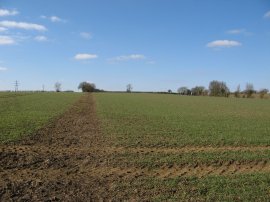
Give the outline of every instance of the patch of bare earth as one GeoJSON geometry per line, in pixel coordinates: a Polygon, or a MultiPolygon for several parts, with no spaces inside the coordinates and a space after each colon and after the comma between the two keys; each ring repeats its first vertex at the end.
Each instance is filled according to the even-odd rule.
{"type": "MultiPolygon", "coordinates": [[[[135,148],[115,147],[111,146],[111,141],[103,137],[101,132],[99,120],[96,115],[95,102],[92,95],[89,94],[84,96],[65,113],[54,122],[39,131],[34,135],[17,142],[11,144],[0,145],[0,201],[12,200],[17,201],[90,201],[130,199],[129,193],[120,193],[115,190],[114,183],[129,182],[131,185],[134,180],[147,177],[154,177],[162,179],[193,176],[204,177],[210,175],[231,175],[244,173],[261,172],[270,172],[270,162],[266,161],[236,162],[224,162],[214,165],[201,164],[167,165],[152,169],[137,166],[131,167],[127,167],[123,162],[109,163],[114,160],[114,155],[128,151],[145,155],[149,153],[154,153],[179,154],[189,152],[236,151],[249,150],[247,151],[268,150],[268,146],[254,147],[194,147],[172,148],[135,148]]],[[[137,200],[148,199],[146,191],[143,188],[139,191],[140,195],[132,197],[137,200]]]]}
{"type": "Polygon", "coordinates": [[[179,177],[186,177],[195,176],[200,178],[205,177],[210,175],[219,176],[224,175],[228,176],[238,174],[247,174],[256,172],[261,173],[270,172],[270,163],[266,161],[257,161],[255,162],[250,162],[246,163],[238,162],[225,162],[218,165],[196,164],[195,165],[191,164],[179,165],[165,165],[158,168],[150,169],[146,167],[109,167],[104,165],[103,167],[94,169],[92,170],[92,174],[106,177],[113,176],[119,176],[120,178],[127,179],[131,177],[137,178],[142,177],[156,177],[160,179],[163,179],[179,177]]]}

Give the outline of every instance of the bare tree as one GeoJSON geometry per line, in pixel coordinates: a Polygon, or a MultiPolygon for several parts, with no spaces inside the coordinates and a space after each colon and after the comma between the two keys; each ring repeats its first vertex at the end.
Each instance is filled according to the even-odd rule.
{"type": "Polygon", "coordinates": [[[56,82],[54,86],[56,91],[56,92],[60,92],[61,90],[61,83],[60,82],[56,82]]]}
{"type": "Polygon", "coordinates": [[[197,96],[203,95],[203,93],[205,89],[205,87],[201,86],[197,86],[191,89],[191,91],[192,95],[197,96]]]}
{"type": "Polygon", "coordinates": [[[208,96],[209,94],[209,90],[207,89],[206,88],[203,92],[203,96],[208,96]]]}
{"type": "Polygon", "coordinates": [[[247,83],[246,86],[245,94],[247,95],[247,98],[251,98],[253,93],[255,93],[254,87],[252,83],[247,83]]]}
{"type": "Polygon", "coordinates": [[[186,87],[181,87],[179,88],[178,88],[177,92],[181,95],[188,95],[190,90],[186,87]]]}
{"type": "Polygon", "coordinates": [[[240,83],[237,87],[237,89],[234,94],[237,99],[238,97],[239,99],[241,90],[240,87],[240,83]]]}
{"type": "Polygon", "coordinates": [[[130,93],[131,92],[133,88],[131,84],[129,84],[125,87],[127,88],[126,91],[130,93]]]}
{"type": "Polygon", "coordinates": [[[209,85],[210,96],[223,96],[228,97],[230,92],[230,91],[225,82],[219,81],[213,80],[215,81],[211,81],[209,85]]]}

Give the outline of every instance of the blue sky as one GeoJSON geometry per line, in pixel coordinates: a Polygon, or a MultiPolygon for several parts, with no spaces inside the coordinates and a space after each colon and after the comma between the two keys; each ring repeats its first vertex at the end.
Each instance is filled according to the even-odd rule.
{"type": "Polygon", "coordinates": [[[53,90],[54,83],[58,81],[62,83],[62,90],[77,90],[78,84],[82,81],[94,82],[98,88],[109,90],[125,90],[128,83],[133,85],[134,90],[143,91],[166,91],[171,88],[175,92],[178,87],[185,86],[190,88],[200,84],[207,87],[211,80],[221,80],[226,82],[230,89],[234,91],[239,83],[243,90],[247,82],[253,82],[255,89],[270,88],[270,0],[119,0],[30,0],[0,0],[0,90],[14,90],[14,80],[19,80],[21,90],[41,90],[44,84],[46,90],[53,90]]]}

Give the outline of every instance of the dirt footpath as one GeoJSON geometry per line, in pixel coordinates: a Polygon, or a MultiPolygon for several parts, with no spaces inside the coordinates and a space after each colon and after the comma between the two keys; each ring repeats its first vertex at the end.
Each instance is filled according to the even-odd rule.
{"type": "Polygon", "coordinates": [[[96,177],[91,171],[95,168],[102,166],[104,164],[103,159],[107,158],[103,148],[109,143],[105,142],[100,134],[99,123],[96,116],[95,105],[92,95],[85,95],[65,113],[54,122],[45,128],[41,129],[34,135],[16,143],[5,145],[0,145],[0,201],[60,201],[80,201],[99,200],[111,198],[109,189],[110,184],[114,180],[112,177],[106,178],[96,177]]]}

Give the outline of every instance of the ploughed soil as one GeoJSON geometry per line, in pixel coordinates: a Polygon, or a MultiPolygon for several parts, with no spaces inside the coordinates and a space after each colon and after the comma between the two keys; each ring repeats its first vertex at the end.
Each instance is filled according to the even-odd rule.
{"type": "Polygon", "coordinates": [[[244,173],[261,172],[270,172],[270,165],[268,161],[240,162],[221,162],[217,165],[196,164],[182,165],[165,165],[161,167],[150,169],[146,167],[134,166],[132,167],[113,158],[118,154],[128,151],[143,155],[150,153],[176,153],[231,150],[232,151],[249,150],[253,151],[260,150],[268,150],[270,147],[224,147],[220,148],[206,147],[168,148],[135,148],[113,147],[111,140],[102,136],[99,120],[96,115],[95,101],[91,93],[81,97],[79,101],[72,106],[69,110],[45,127],[36,132],[36,134],[26,137],[17,142],[0,145],[0,201],[109,201],[128,200],[132,199],[138,201],[149,200],[157,193],[147,190],[132,190],[132,183],[143,178],[157,178],[162,179],[186,176],[193,176],[202,177],[210,175],[231,175],[244,173]],[[123,190],[118,190],[116,184],[123,182],[129,184],[133,193],[123,190]]]}

